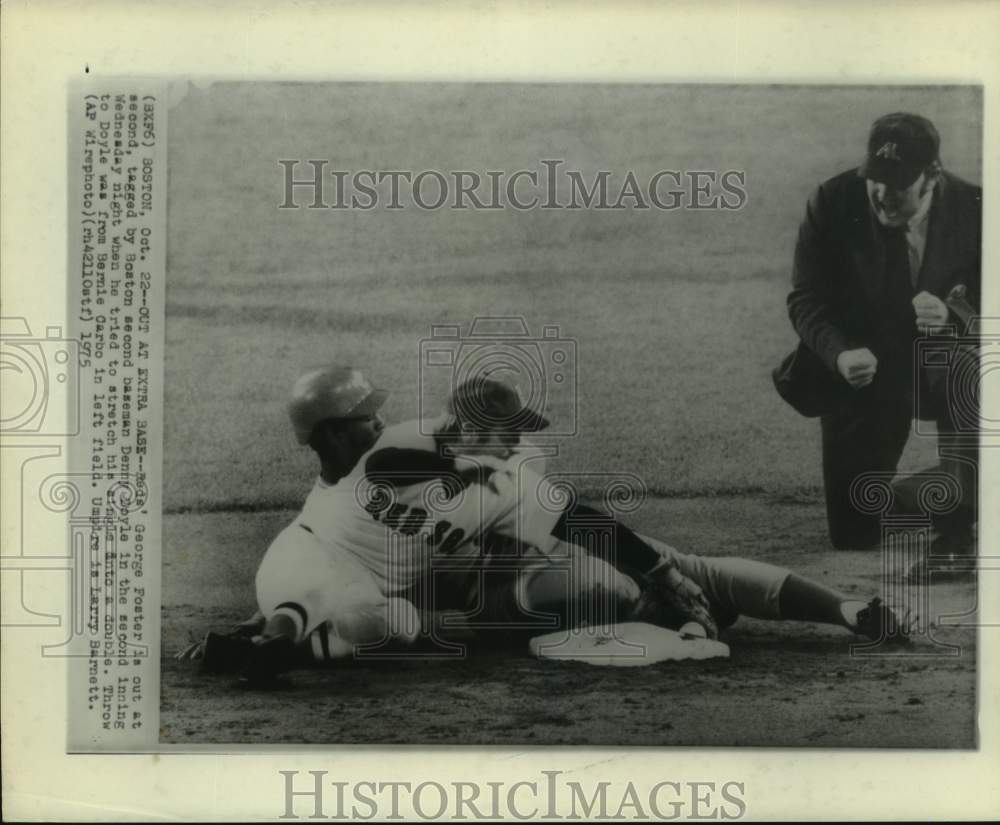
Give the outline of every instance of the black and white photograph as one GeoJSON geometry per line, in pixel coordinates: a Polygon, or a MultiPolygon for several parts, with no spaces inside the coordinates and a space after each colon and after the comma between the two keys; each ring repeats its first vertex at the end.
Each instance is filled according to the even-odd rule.
{"type": "Polygon", "coordinates": [[[0,649],[3,821],[566,820],[940,821],[995,818],[1000,810],[996,527],[998,400],[997,207],[1000,10],[981,3],[624,2],[156,2],[5,4],[0,22],[0,649]]]}
{"type": "Polygon", "coordinates": [[[974,86],[198,82],[171,84],[165,334],[161,733],[163,743],[744,746],[968,749],[976,747],[977,368],[981,238],[982,90],[974,86]]]}

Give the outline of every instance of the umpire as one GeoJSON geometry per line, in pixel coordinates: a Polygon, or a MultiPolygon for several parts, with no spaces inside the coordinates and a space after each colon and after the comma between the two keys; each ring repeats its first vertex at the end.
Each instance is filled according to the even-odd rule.
{"type": "Polygon", "coordinates": [[[895,472],[915,416],[937,422],[942,469],[958,481],[961,496],[950,516],[937,524],[940,539],[950,552],[971,552],[971,528],[976,518],[976,449],[958,444],[957,426],[949,408],[946,383],[914,366],[915,341],[925,334],[944,333],[947,325],[964,333],[970,315],[978,313],[981,271],[981,189],[943,170],[939,156],[939,134],[930,120],[914,114],[893,112],[878,119],[871,128],[864,164],[823,182],[810,197],[795,248],[793,286],[788,298],[789,315],[802,344],[774,374],[779,392],[803,413],[821,417],[823,471],[829,536],[838,549],[872,547],[880,540],[878,517],[860,512],[852,504],[850,487],[859,474],[870,471],[895,472]]]}

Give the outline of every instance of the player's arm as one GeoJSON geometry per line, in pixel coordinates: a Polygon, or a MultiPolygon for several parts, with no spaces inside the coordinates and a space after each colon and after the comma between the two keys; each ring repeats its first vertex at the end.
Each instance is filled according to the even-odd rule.
{"type": "Polygon", "coordinates": [[[492,474],[486,495],[493,494],[495,500],[487,511],[493,514],[493,519],[483,528],[536,548],[544,555],[560,555],[565,545],[576,545],[601,558],[626,574],[638,579],[654,570],[662,561],[661,554],[613,516],[572,500],[563,507],[556,506],[567,497],[544,477],[522,461],[510,460],[492,474]]]}
{"type": "Polygon", "coordinates": [[[371,483],[388,485],[397,489],[438,480],[445,484],[454,495],[471,483],[482,482],[493,469],[479,464],[460,461],[453,457],[440,455],[427,449],[390,447],[375,451],[367,458],[365,466],[365,477],[371,483]]]}

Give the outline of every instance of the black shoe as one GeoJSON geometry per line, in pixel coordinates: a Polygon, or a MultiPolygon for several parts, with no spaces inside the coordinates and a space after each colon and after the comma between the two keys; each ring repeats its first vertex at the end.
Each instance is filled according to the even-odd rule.
{"type": "Polygon", "coordinates": [[[906,581],[911,584],[937,584],[949,582],[975,581],[977,564],[977,551],[975,535],[971,529],[965,529],[940,533],[932,539],[927,557],[913,564],[906,575],[906,581]]]}
{"type": "Polygon", "coordinates": [[[970,528],[956,530],[942,531],[931,540],[930,549],[930,557],[947,557],[976,556],[977,552],[975,535],[970,528]]]}
{"type": "Polygon", "coordinates": [[[882,598],[876,597],[869,602],[867,606],[858,612],[853,630],[857,633],[865,636],[874,641],[881,641],[908,644],[910,631],[913,624],[913,619],[906,614],[901,618],[896,612],[882,602],[882,598]]]}
{"type": "Polygon", "coordinates": [[[246,687],[267,689],[281,686],[279,680],[280,675],[294,668],[296,664],[296,647],[288,637],[274,637],[260,640],[251,644],[251,649],[240,674],[240,680],[246,687]]]}
{"type": "Polygon", "coordinates": [[[906,583],[914,585],[926,585],[961,582],[971,582],[976,580],[977,561],[975,556],[964,554],[950,554],[941,556],[936,555],[931,558],[922,560],[914,563],[907,572],[905,578],[906,583]]]}
{"type": "Polygon", "coordinates": [[[210,672],[233,672],[239,670],[249,650],[250,636],[245,636],[238,630],[225,634],[209,631],[198,642],[193,642],[173,656],[178,660],[199,662],[203,670],[210,672]]]}
{"type": "Polygon", "coordinates": [[[221,634],[209,631],[202,642],[202,669],[207,672],[214,673],[232,673],[240,671],[245,665],[253,646],[252,641],[248,638],[230,634],[221,634]]]}

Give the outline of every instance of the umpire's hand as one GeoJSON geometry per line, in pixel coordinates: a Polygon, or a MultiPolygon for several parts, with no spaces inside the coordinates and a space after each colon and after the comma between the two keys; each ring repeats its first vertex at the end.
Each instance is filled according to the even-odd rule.
{"type": "Polygon", "coordinates": [[[854,389],[859,389],[871,383],[876,373],[877,365],[877,358],[867,347],[858,349],[846,350],[839,355],[836,362],[839,373],[854,389]]]}
{"type": "Polygon", "coordinates": [[[949,310],[946,304],[938,297],[926,291],[922,291],[913,298],[912,302],[915,313],[916,325],[921,332],[936,332],[949,322],[949,310]]]}

